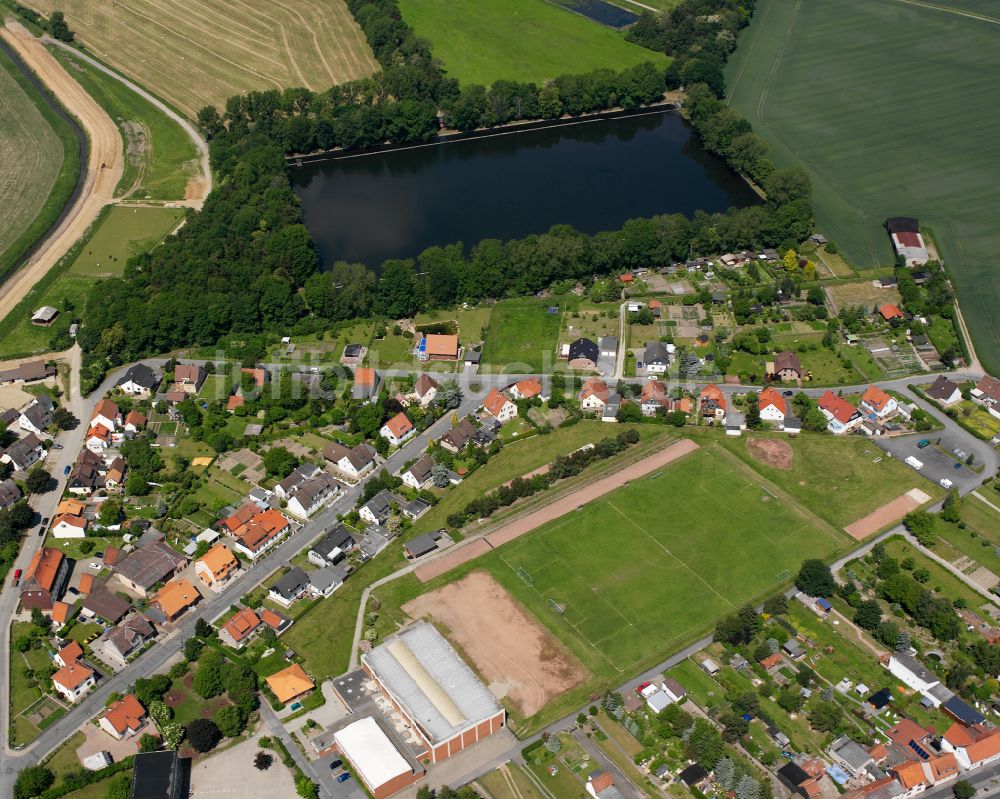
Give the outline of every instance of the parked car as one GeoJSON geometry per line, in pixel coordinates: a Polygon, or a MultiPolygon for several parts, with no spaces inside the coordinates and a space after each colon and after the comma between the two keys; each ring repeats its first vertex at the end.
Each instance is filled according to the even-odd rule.
{"type": "Polygon", "coordinates": [[[64,468],[64,475],[69,475],[71,470],[71,466],[67,464],[64,468]]]}
{"type": "Polygon", "coordinates": [[[788,397],[792,397],[794,394],[794,392],[790,390],[787,390],[783,392],[783,396],[788,397]]]}
{"type": "Polygon", "coordinates": [[[19,568],[14,571],[13,576],[13,585],[16,586],[19,584],[22,574],[22,570],[19,568]]]}
{"type": "Polygon", "coordinates": [[[46,526],[42,525],[39,528],[38,532],[38,536],[41,537],[45,535],[46,526]]]}
{"type": "Polygon", "coordinates": [[[65,447],[61,444],[56,443],[55,445],[54,443],[52,448],[56,450],[61,450],[65,447]]]}
{"type": "Polygon", "coordinates": [[[343,783],[352,778],[350,772],[345,772],[340,774],[337,778],[337,783],[343,783]]]}
{"type": "Polygon", "coordinates": [[[946,478],[942,478],[938,481],[940,485],[947,490],[952,488],[953,483],[950,479],[946,478]]]}
{"type": "Polygon", "coordinates": [[[922,439],[917,443],[918,448],[922,449],[930,445],[930,441],[927,439],[922,439]]]}
{"type": "Polygon", "coordinates": [[[330,763],[330,769],[335,770],[339,768],[343,765],[343,759],[336,759],[330,763]]]}
{"type": "Polygon", "coordinates": [[[962,468],[962,464],[960,463],[955,463],[953,467],[953,468],[957,470],[962,468]]]}
{"type": "Polygon", "coordinates": [[[50,521],[49,517],[43,517],[42,521],[41,522],[42,527],[47,527],[50,521]]]}

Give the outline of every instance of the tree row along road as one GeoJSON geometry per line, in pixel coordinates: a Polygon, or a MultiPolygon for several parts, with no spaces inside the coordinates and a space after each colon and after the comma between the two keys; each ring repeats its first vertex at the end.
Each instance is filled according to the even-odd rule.
{"type": "Polygon", "coordinates": [[[116,124],[98,104],[29,31],[18,23],[8,22],[0,31],[0,35],[19,57],[38,77],[67,111],[74,116],[87,135],[89,143],[87,164],[81,166],[86,172],[81,192],[62,220],[25,264],[4,285],[0,297],[0,318],[6,317],[38,282],[91,226],[104,206],[110,203],[123,172],[123,144],[116,124]]]}

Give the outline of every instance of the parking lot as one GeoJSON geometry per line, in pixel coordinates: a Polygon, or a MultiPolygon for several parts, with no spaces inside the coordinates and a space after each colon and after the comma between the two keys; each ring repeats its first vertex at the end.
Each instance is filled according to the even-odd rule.
{"type": "Polygon", "coordinates": [[[291,773],[280,761],[276,755],[271,767],[264,771],[255,769],[253,763],[256,752],[261,748],[255,739],[251,738],[232,747],[197,760],[193,765],[191,773],[191,797],[210,797],[214,799],[295,799],[297,795],[291,773]]]}
{"type": "Polygon", "coordinates": [[[351,778],[342,783],[337,781],[337,777],[343,772],[343,768],[331,769],[330,765],[341,758],[339,754],[329,754],[312,762],[317,777],[321,782],[326,792],[335,799],[365,799],[366,794],[359,786],[355,778],[351,778]]]}
{"type": "Polygon", "coordinates": [[[971,490],[980,484],[982,477],[966,466],[952,450],[957,448],[961,451],[961,442],[955,436],[940,432],[892,437],[883,437],[876,439],[877,445],[902,462],[911,455],[924,464],[919,474],[932,482],[939,484],[941,479],[949,479],[959,491],[971,490]],[[917,444],[925,438],[932,443],[922,449],[917,444]],[[956,463],[961,467],[955,469],[956,463]]]}

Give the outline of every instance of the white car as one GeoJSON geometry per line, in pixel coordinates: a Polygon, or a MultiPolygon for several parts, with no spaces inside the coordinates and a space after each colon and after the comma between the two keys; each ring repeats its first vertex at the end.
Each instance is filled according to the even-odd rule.
{"type": "Polygon", "coordinates": [[[953,482],[947,478],[942,478],[939,482],[940,485],[947,490],[951,489],[953,485],[953,482]]]}

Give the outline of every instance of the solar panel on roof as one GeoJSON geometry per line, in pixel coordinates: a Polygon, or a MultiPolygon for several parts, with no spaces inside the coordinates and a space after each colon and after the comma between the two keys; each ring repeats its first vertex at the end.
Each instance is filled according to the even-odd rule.
{"type": "Polygon", "coordinates": [[[929,760],[930,756],[928,752],[915,741],[911,740],[908,745],[911,749],[922,758],[920,759],[929,760]]]}

